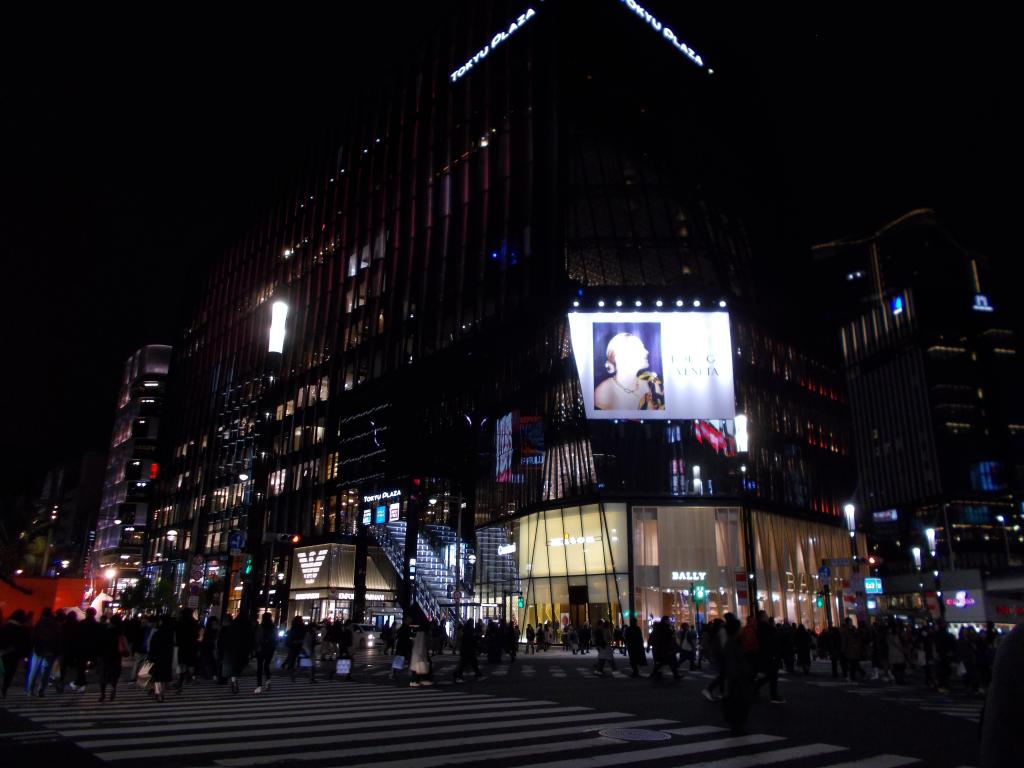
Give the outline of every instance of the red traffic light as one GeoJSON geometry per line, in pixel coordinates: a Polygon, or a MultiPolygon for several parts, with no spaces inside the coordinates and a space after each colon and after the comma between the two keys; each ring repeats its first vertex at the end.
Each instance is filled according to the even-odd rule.
{"type": "Polygon", "coordinates": [[[867,557],[867,561],[870,566],[878,566],[883,562],[881,557],[875,555],[871,555],[867,557]]]}
{"type": "Polygon", "coordinates": [[[291,543],[294,544],[298,544],[301,540],[301,536],[298,534],[293,534],[290,538],[291,543]]]}

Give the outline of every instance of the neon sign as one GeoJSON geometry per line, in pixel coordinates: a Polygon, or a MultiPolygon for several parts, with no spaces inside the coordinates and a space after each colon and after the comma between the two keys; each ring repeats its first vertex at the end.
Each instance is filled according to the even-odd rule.
{"type": "Polygon", "coordinates": [[[704,64],[701,56],[684,42],[669,28],[634,0],[621,0],[628,8],[657,32],[661,33],[662,36],[696,65],[703,68],[704,64]]]}
{"type": "Polygon", "coordinates": [[[463,77],[475,66],[481,61],[494,49],[504,42],[537,14],[531,6],[510,23],[507,28],[499,31],[492,37],[491,41],[482,48],[457,69],[450,73],[450,80],[453,84],[463,77]]]}
{"type": "Polygon", "coordinates": [[[590,536],[570,536],[566,537],[549,539],[548,544],[549,547],[560,547],[574,545],[592,544],[600,540],[600,537],[590,536]]]}
{"type": "Polygon", "coordinates": [[[948,598],[945,600],[945,604],[951,607],[964,608],[975,605],[976,603],[975,599],[971,597],[967,591],[962,590],[956,592],[954,598],[948,598]]]}
{"type": "Polygon", "coordinates": [[[671,571],[671,577],[673,581],[703,581],[707,572],[703,571],[671,571]]]}

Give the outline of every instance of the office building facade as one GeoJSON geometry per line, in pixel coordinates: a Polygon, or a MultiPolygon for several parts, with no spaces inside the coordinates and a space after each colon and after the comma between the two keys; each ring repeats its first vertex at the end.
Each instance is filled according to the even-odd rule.
{"type": "MultiPolygon", "coordinates": [[[[240,606],[247,588],[270,606],[268,588],[294,591],[294,561],[305,547],[354,546],[353,595],[366,591],[366,560],[376,546],[396,571],[395,602],[440,616],[505,614],[522,623],[671,614],[679,620],[749,609],[754,600],[777,616],[823,624],[825,612],[813,606],[822,561],[834,560],[837,613],[851,547],[839,513],[851,490],[844,395],[837,374],[772,332],[769,312],[757,299],[744,226],[705,184],[727,188],[717,164],[724,155],[713,105],[726,103],[709,62],[686,41],[677,21],[660,20],[633,2],[467,3],[443,20],[395,81],[351,109],[351,120],[323,167],[212,267],[204,297],[176,352],[174,428],[147,557],[170,564],[182,587],[220,581],[230,610],[240,606]],[[571,328],[580,318],[634,344],[656,325],[669,335],[649,345],[645,386],[672,385],[665,396],[653,390],[645,406],[660,413],[605,419],[612,381],[581,380],[582,343],[571,328]],[[688,326],[705,328],[718,358],[686,359],[668,337],[686,340],[688,326]],[[695,605],[689,580],[672,575],[700,573],[715,597],[695,605]],[[708,386],[718,393],[713,409],[684,406],[691,394],[708,386]],[[238,575],[244,552],[257,555],[257,580],[238,575]],[[287,307],[283,338],[270,332],[275,305],[287,307]],[[300,549],[266,544],[284,532],[303,536],[300,549]],[[750,443],[736,417],[746,416],[750,443]]],[[[610,336],[599,350],[592,335],[591,356],[612,358],[610,336]]],[[[332,611],[326,592],[306,615],[332,611]]],[[[374,615],[374,606],[351,606],[352,615],[374,615]]]]}

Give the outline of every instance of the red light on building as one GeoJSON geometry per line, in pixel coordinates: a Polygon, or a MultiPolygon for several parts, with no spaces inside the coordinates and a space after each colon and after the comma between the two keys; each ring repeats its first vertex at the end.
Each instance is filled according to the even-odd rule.
{"type": "Polygon", "coordinates": [[[149,469],[149,479],[157,479],[159,470],[159,463],[151,463],[149,469]]]}

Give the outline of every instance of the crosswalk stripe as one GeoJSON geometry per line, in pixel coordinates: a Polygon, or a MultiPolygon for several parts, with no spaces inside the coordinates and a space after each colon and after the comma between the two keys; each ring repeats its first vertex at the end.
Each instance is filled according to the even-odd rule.
{"type": "Polygon", "coordinates": [[[712,726],[691,726],[673,729],[663,729],[667,733],[674,735],[686,736],[701,735],[725,731],[726,729],[722,727],[712,726]]]}
{"type": "MultiPolygon", "coordinates": [[[[353,709],[332,709],[328,712],[290,717],[281,717],[277,711],[266,712],[258,717],[220,719],[219,723],[224,726],[235,727],[269,725],[274,726],[298,723],[320,726],[333,721],[351,717],[353,714],[368,715],[380,714],[388,717],[412,715],[424,712],[423,702],[411,702],[408,708],[395,706],[353,709]]],[[[508,711],[526,707],[541,709],[538,704],[553,704],[554,702],[498,702],[494,703],[472,703],[473,711],[490,710],[508,711]]],[[[160,721],[165,730],[177,733],[194,730],[203,731],[209,729],[209,720],[183,722],[165,718],[160,721]]],[[[119,737],[152,732],[152,726],[124,727],[116,723],[112,723],[119,737]]],[[[96,727],[83,729],[61,730],[62,735],[69,738],[98,735],[96,727]]],[[[288,729],[275,728],[275,733],[288,733],[288,729]]],[[[121,739],[112,743],[128,743],[121,739]]],[[[183,739],[192,737],[178,736],[183,739]]]]}
{"type": "MultiPolygon", "coordinates": [[[[371,741],[381,739],[380,722],[375,719],[363,724],[364,729],[372,725],[372,730],[349,734],[343,733],[320,736],[306,736],[293,738],[252,740],[242,743],[219,742],[196,745],[171,744],[165,748],[146,748],[111,751],[94,753],[99,759],[110,761],[170,756],[204,755],[247,750],[260,751],[331,744],[341,742],[371,741]]],[[[589,720],[608,720],[629,717],[628,713],[616,712],[578,712],[571,715],[517,719],[482,724],[481,728],[492,730],[511,730],[530,726],[564,723],[576,723],[589,720]]],[[[459,716],[459,724],[419,728],[392,728],[387,731],[387,738],[393,740],[464,732],[466,727],[464,721],[472,715],[459,716]]],[[[451,720],[456,715],[450,714],[447,719],[451,720]]],[[[84,742],[79,742],[80,746],[87,746],[84,742]]],[[[577,706],[575,710],[586,709],[577,706]]],[[[386,750],[387,744],[380,748],[386,750]]]]}
{"type": "MultiPolygon", "coordinates": [[[[442,747],[450,749],[486,744],[495,744],[526,740],[545,742],[549,738],[573,735],[610,727],[640,727],[670,724],[675,721],[657,719],[648,720],[629,720],[616,723],[603,723],[506,734],[489,734],[453,739],[445,739],[437,745],[416,741],[390,745],[387,750],[388,754],[402,752],[416,752],[421,753],[442,747]]],[[[381,751],[378,746],[364,748],[356,748],[342,747],[338,749],[293,753],[288,756],[290,760],[308,761],[341,758],[347,761],[353,758],[377,754],[381,751]]],[[[233,766],[254,765],[281,762],[280,754],[254,757],[217,759],[217,764],[228,767],[233,766]]]]}
{"type": "Polygon", "coordinates": [[[903,766],[921,762],[918,758],[887,754],[875,756],[828,766],[824,768],[897,768],[903,766]]]}
{"type": "Polygon", "coordinates": [[[410,758],[354,764],[348,768],[426,768],[430,766],[450,765],[475,762],[492,758],[502,759],[574,750],[585,749],[613,744],[614,740],[603,737],[592,738],[551,744],[545,743],[537,743],[518,747],[481,750],[454,755],[448,753],[432,756],[418,755],[410,758]]]}
{"type": "Polygon", "coordinates": [[[709,761],[687,766],[687,768],[750,768],[757,766],[769,765],[786,761],[817,756],[846,750],[848,748],[835,745],[817,743],[793,747],[766,751],[709,761]]]}
{"type": "MultiPolygon", "coordinates": [[[[523,701],[517,698],[500,698],[483,694],[468,694],[464,696],[441,691],[424,695],[406,690],[396,691],[355,701],[345,697],[318,697],[317,701],[324,705],[347,710],[355,709],[360,710],[415,701],[422,703],[464,701],[469,703],[502,702],[507,703],[523,701]]],[[[210,715],[223,716],[224,703],[232,700],[226,699],[202,706],[193,702],[181,701],[158,703],[145,703],[151,708],[145,713],[162,722],[174,719],[174,715],[180,715],[183,722],[208,720],[210,715]]],[[[113,710],[99,708],[93,711],[70,712],[50,709],[37,713],[18,711],[17,713],[45,723],[72,724],[76,722],[93,722],[99,720],[119,720],[125,716],[137,713],[139,704],[130,707],[113,710]]],[[[309,701],[307,696],[289,698],[277,697],[268,694],[267,699],[249,699],[232,701],[231,712],[236,713],[258,712],[266,709],[265,701],[270,700],[276,705],[303,704],[309,701]]]]}
{"type": "Polygon", "coordinates": [[[660,760],[705,752],[750,746],[784,740],[784,737],[760,734],[708,740],[646,749],[638,748],[636,743],[629,744],[629,749],[611,754],[593,755],[585,757],[531,764],[531,768],[600,768],[606,766],[616,766],[634,762],[660,760]]]}

